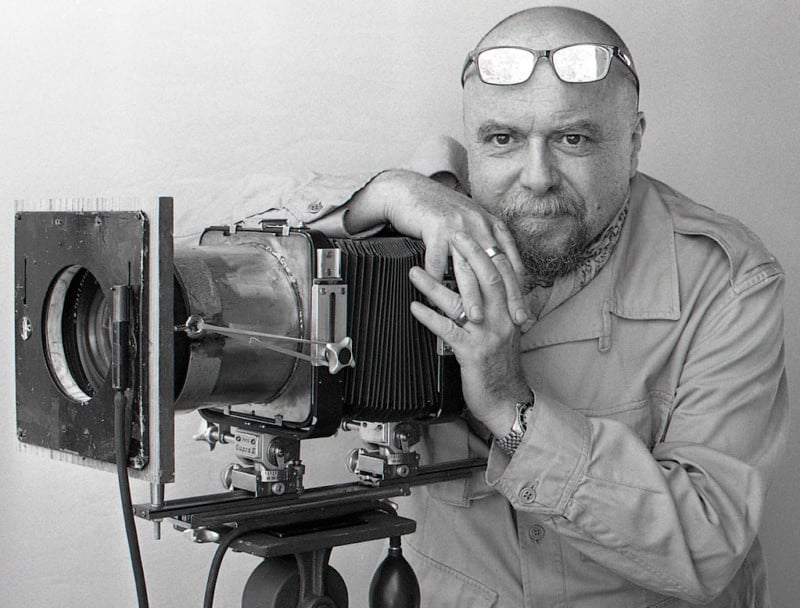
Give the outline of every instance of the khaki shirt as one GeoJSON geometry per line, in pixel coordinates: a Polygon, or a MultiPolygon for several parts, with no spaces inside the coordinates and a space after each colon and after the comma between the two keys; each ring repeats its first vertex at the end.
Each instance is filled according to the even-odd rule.
{"type": "Polygon", "coordinates": [[[464,421],[431,426],[426,432],[425,457],[437,461],[485,455],[490,459],[485,475],[415,489],[400,511],[418,521],[417,533],[406,538],[405,552],[420,578],[424,607],[668,608],[705,604],[726,608],[769,605],[764,560],[756,536],[762,517],[765,495],[785,443],[788,418],[783,346],[783,271],[757,238],[739,223],[695,203],[655,180],[640,174],[633,178],[629,215],[611,260],[585,288],[537,321],[522,337],[522,364],[537,398],[522,444],[511,459],[470,432],[464,421]]]}

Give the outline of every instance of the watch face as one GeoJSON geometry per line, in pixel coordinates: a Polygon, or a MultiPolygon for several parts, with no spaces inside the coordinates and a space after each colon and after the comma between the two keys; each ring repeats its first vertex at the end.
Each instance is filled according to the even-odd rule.
{"type": "Polygon", "coordinates": [[[527,422],[526,415],[529,409],[533,407],[533,401],[521,403],[516,404],[517,412],[517,418],[513,427],[511,431],[515,430],[523,434],[527,429],[527,422]]]}

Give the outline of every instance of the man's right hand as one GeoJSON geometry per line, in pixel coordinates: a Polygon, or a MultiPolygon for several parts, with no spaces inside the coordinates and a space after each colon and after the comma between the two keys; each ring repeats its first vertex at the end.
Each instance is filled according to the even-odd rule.
{"type": "MultiPolygon", "coordinates": [[[[388,222],[401,234],[422,240],[426,245],[425,270],[440,282],[447,268],[448,256],[452,254],[451,243],[456,233],[461,232],[470,236],[483,248],[498,247],[504,252],[492,258],[505,280],[509,313],[519,326],[527,322],[527,311],[521,292],[525,271],[513,237],[502,220],[490,214],[471,198],[420,174],[403,170],[392,170],[380,174],[352,199],[348,206],[346,221],[348,232],[355,233],[388,222]]],[[[459,285],[463,310],[471,322],[480,323],[484,318],[483,302],[478,281],[462,281],[459,285]]]]}

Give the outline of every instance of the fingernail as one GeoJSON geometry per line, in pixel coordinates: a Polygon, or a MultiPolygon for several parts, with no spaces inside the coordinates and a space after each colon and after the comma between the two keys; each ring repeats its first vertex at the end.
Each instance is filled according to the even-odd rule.
{"type": "Polygon", "coordinates": [[[419,275],[419,271],[420,271],[419,267],[415,266],[413,266],[409,271],[409,277],[413,278],[414,277],[419,275]]]}
{"type": "Polygon", "coordinates": [[[515,313],[515,322],[518,324],[522,324],[528,320],[528,316],[527,312],[523,309],[518,309],[515,313]]]}
{"type": "Polygon", "coordinates": [[[454,239],[460,241],[461,241],[465,240],[466,236],[465,232],[457,231],[454,235],[454,239]]]}
{"type": "Polygon", "coordinates": [[[482,310],[480,306],[475,305],[471,307],[469,313],[469,317],[473,322],[477,322],[481,321],[483,317],[482,310]]]}
{"type": "Polygon", "coordinates": [[[508,228],[506,224],[503,222],[499,222],[494,225],[502,232],[508,232],[508,228]]]}

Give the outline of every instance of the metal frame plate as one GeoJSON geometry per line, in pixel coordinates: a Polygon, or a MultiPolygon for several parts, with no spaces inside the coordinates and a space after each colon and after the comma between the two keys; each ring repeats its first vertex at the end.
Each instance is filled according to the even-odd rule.
{"type": "Polygon", "coordinates": [[[113,201],[75,199],[43,201],[39,203],[17,203],[15,219],[15,337],[17,436],[22,444],[48,450],[60,459],[110,471],[114,471],[113,394],[109,373],[86,402],[67,396],[56,380],[48,362],[43,335],[45,309],[52,282],[63,270],[72,266],[85,268],[93,275],[103,293],[110,298],[110,288],[117,284],[131,285],[134,296],[132,327],[134,387],[130,392],[132,426],[130,456],[131,476],[161,482],[174,480],[171,305],[167,315],[162,303],[172,301],[172,199],[161,199],[158,204],[142,205],[134,200],[122,205],[113,201]]]}

